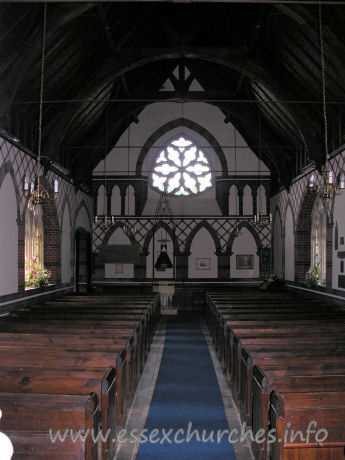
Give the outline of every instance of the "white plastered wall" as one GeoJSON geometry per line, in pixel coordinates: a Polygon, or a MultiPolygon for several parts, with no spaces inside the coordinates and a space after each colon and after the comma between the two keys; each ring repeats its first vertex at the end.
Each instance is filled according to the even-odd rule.
{"type": "Polygon", "coordinates": [[[17,205],[15,189],[11,175],[7,173],[0,187],[0,208],[1,212],[0,227],[0,296],[18,292],[18,228],[16,220],[17,218],[17,205]]]}
{"type": "Polygon", "coordinates": [[[283,266],[282,261],[283,251],[282,230],[280,216],[278,212],[274,215],[273,226],[273,271],[280,279],[283,274],[283,266]]]}
{"type": "Polygon", "coordinates": [[[345,252],[345,194],[343,193],[342,195],[336,196],[334,206],[334,214],[333,221],[334,219],[333,237],[332,260],[332,288],[338,289],[345,290],[344,288],[339,287],[339,283],[338,275],[345,275],[345,267],[343,272],[341,272],[341,262],[343,261],[345,266],[345,260],[339,257],[342,257],[341,252],[345,252]],[[335,231],[336,227],[338,232],[338,247],[336,250],[336,244],[335,231]]]}
{"type": "Polygon", "coordinates": [[[63,215],[62,223],[61,228],[62,232],[61,241],[61,277],[62,283],[67,283],[71,282],[72,274],[72,257],[71,253],[72,243],[72,233],[70,212],[68,204],[66,203],[63,215]]]}
{"type": "Polygon", "coordinates": [[[246,228],[242,227],[243,235],[236,238],[234,240],[232,248],[232,254],[230,257],[230,278],[259,278],[259,257],[257,254],[258,248],[255,240],[251,232],[246,228]],[[253,255],[254,267],[253,269],[239,269],[235,267],[237,267],[236,260],[238,255],[253,255]]]}
{"type": "MultiPolygon", "coordinates": [[[[105,278],[112,278],[116,279],[127,278],[134,278],[134,264],[118,263],[120,264],[112,263],[105,263],[105,278]],[[118,271],[122,269],[122,273],[118,271]]],[[[128,237],[123,232],[122,228],[117,228],[113,233],[109,239],[108,244],[111,245],[130,245],[131,243],[128,237]]]]}
{"type": "Polygon", "coordinates": [[[75,228],[82,228],[88,232],[91,232],[91,223],[88,215],[86,210],[84,206],[82,206],[78,212],[76,219],[76,220],[75,228]]]}
{"type": "MultiPolygon", "coordinates": [[[[208,131],[216,140],[221,147],[226,159],[229,174],[235,174],[235,130],[232,124],[224,124],[224,114],[215,106],[205,103],[184,103],[182,108],[181,104],[165,102],[149,104],[140,114],[138,123],[132,123],[129,129],[125,131],[106,158],[106,174],[113,175],[134,175],[138,158],[143,147],[151,135],[167,123],[182,117],[195,123],[208,131]],[[128,149],[128,137],[129,139],[130,149],[128,149]]],[[[220,161],[213,148],[206,139],[195,130],[184,127],[178,127],[164,134],[155,142],[145,158],[142,169],[142,176],[149,176],[155,156],[159,153],[161,146],[176,136],[182,135],[189,136],[201,147],[208,158],[215,176],[221,176],[222,172],[220,161]]],[[[215,198],[215,188],[195,198],[171,198],[173,213],[181,215],[220,215],[220,211],[215,198]]],[[[263,174],[267,175],[268,171],[264,164],[259,165],[257,157],[248,146],[240,134],[236,131],[236,149],[237,153],[236,174],[243,175],[249,175],[256,174],[260,167],[263,174]]],[[[148,191],[148,199],[142,215],[153,215],[160,195],[149,186],[148,191]]],[[[104,171],[104,165],[102,160],[93,171],[94,176],[103,175],[104,171]]]]}
{"type": "Polygon", "coordinates": [[[194,236],[190,250],[191,254],[188,259],[188,278],[217,278],[218,273],[216,250],[214,241],[207,229],[201,228],[194,236]]]}
{"type": "Polygon", "coordinates": [[[287,208],[285,219],[285,243],[284,247],[285,253],[285,258],[284,262],[285,266],[284,272],[286,280],[293,281],[295,280],[295,259],[294,236],[294,223],[292,211],[290,205],[287,208]]]}

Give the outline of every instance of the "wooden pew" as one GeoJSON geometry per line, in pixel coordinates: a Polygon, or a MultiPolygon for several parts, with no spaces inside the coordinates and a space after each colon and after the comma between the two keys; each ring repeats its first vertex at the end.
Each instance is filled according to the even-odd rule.
{"type": "MultiPolygon", "coordinates": [[[[270,395],[273,390],[280,393],[297,393],[316,392],[321,393],[338,391],[345,388],[345,362],[342,371],[337,364],[332,366],[328,365],[327,369],[321,369],[315,366],[311,362],[310,367],[305,367],[302,369],[295,369],[284,366],[284,370],[271,370],[263,371],[260,367],[255,366],[253,374],[252,420],[251,424],[254,435],[260,430],[264,430],[266,439],[269,426],[269,407],[270,395]]],[[[265,460],[267,455],[267,443],[258,444],[254,443],[252,446],[255,459],[265,460]]]]}
{"type": "Polygon", "coordinates": [[[93,429],[95,434],[97,434],[99,415],[98,403],[96,394],[86,395],[66,395],[6,393],[0,393],[0,405],[7,417],[1,422],[1,428],[10,438],[14,444],[15,452],[13,460],[22,459],[28,460],[45,459],[50,460],[54,458],[65,459],[69,457],[74,459],[93,460],[97,459],[98,447],[92,440],[89,435],[84,443],[80,440],[73,443],[70,438],[65,442],[58,442],[52,443],[49,434],[50,428],[55,434],[58,429],[63,433],[68,429],[73,429],[76,434],[80,428],[87,430],[93,429]]]}
{"type": "MultiPolygon", "coordinates": [[[[233,393],[240,405],[242,418],[254,426],[254,433],[263,428],[267,431],[268,422],[268,394],[273,389],[284,395],[291,392],[309,395],[316,391],[321,394],[339,393],[345,387],[345,342],[344,311],[338,307],[326,308],[322,302],[303,299],[303,308],[298,307],[296,300],[288,297],[273,300],[273,296],[262,295],[259,300],[254,295],[241,293],[235,300],[232,296],[219,295],[207,296],[206,303],[206,315],[223,367],[231,379],[233,393]],[[252,379],[253,363],[263,368],[255,368],[254,380],[252,379]]],[[[334,450],[325,450],[316,452],[321,457],[315,457],[310,449],[288,452],[297,445],[286,445],[284,451],[285,457],[279,456],[270,458],[302,459],[333,458],[334,450]]],[[[253,444],[255,458],[266,459],[266,445],[253,444]]],[[[332,442],[344,446],[344,431],[341,435],[338,430],[332,442]]],[[[344,447],[336,452],[339,458],[344,458],[344,447]]],[[[318,407],[312,403],[308,410],[317,412],[318,407]]]]}
{"type": "MultiPolygon", "coordinates": [[[[159,320],[159,302],[150,296],[150,304],[145,306],[142,299],[119,299],[115,302],[110,298],[101,305],[101,298],[93,299],[95,303],[88,303],[85,296],[82,301],[70,302],[66,305],[61,302],[52,301],[45,305],[19,311],[0,320],[0,375],[7,370],[9,373],[0,384],[0,391],[6,392],[9,385],[11,391],[28,392],[36,393],[42,390],[51,392],[53,398],[63,391],[64,378],[68,380],[65,386],[71,393],[76,394],[93,391],[99,397],[102,407],[102,427],[116,427],[115,418],[119,427],[123,425],[127,414],[127,407],[131,402],[154,332],[159,320]],[[108,365],[113,365],[111,374],[116,378],[112,381],[103,377],[108,365]],[[114,397],[115,391],[119,404],[109,401],[114,397]],[[35,374],[35,370],[41,372],[39,377],[35,374]],[[65,368],[65,377],[60,376],[65,368]],[[20,341],[15,340],[24,333],[20,341]],[[61,369],[61,361],[65,367],[61,369]],[[20,374],[24,370],[26,375],[20,374]],[[111,408],[115,405],[115,411],[111,408]]],[[[66,453],[54,452],[55,458],[68,458],[66,453]]],[[[104,458],[112,458],[112,453],[109,448],[104,458]]],[[[39,446],[40,435],[32,438],[39,446]]],[[[70,458],[74,457],[73,452],[69,452],[70,458]]]]}
{"type": "Polygon", "coordinates": [[[292,364],[296,358],[303,358],[310,361],[314,358],[317,359],[325,357],[328,359],[334,356],[341,356],[345,357],[345,341],[340,344],[334,344],[326,342],[322,343],[318,342],[307,344],[290,344],[283,346],[279,344],[263,346],[259,348],[247,346],[240,349],[238,359],[234,359],[233,363],[232,386],[234,397],[238,402],[241,408],[241,417],[249,421],[251,418],[249,412],[251,406],[250,401],[252,388],[251,388],[254,365],[261,365],[262,361],[278,361],[284,357],[290,359],[292,364]]]}
{"type": "MultiPolygon", "coordinates": [[[[21,366],[13,367],[0,368],[0,393],[5,393],[10,389],[11,393],[46,394],[59,394],[78,395],[94,393],[97,395],[100,406],[100,414],[99,427],[104,434],[110,431],[112,438],[117,432],[115,419],[116,407],[116,373],[115,368],[110,368],[104,376],[104,368],[83,370],[77,368],[69,369],[61,367],[51,368],[46,368],[27,366],[25,367],[21,366]]],[[[107,459],[114,455],[114,443],[105,443],[100,446],[103,449],[101,454],[103,459],[107,459]]]]}
{"type": "Polygon", "coordinates": [[[291,460],[297,458],[301,460],[316,459],[314,460],[329,459],[339,460],[344,458],[345,436],[344,422],[345,418],[345,395],[344,391],[321,393],[286,393],[281,395],[273,391],[270,397],[270,427],[276,431],[276,442],[270,445],[270,460],[291,460]],[[321,443],[317,441],[324,438],[324,434],[320,433],[318,438],[311,432],[309,442],[301,441],[299,435],[294,441],[291,435],[292,428],[295,433],[300,430],[305,438],[310,421],[314,421],[318,424],[312,429],[325,429],[328,433],[327,439],[321,443]]]}

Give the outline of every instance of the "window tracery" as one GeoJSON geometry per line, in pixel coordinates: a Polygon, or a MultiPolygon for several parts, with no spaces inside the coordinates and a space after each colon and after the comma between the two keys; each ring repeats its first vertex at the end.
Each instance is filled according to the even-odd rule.
{"type": "Polygon", "coordinates": [[[211,169],[207,158],[203,152],[192,141],[181,136],[168,144],[165,149],[161,151],[155,161],[152,174],[152,186],[162,192],[179,196],[197,195],[213,186],[211,169]]]}

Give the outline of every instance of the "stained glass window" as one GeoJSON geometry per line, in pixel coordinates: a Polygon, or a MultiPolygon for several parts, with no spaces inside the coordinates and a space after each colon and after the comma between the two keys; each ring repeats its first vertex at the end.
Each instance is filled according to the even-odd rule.
{"type": "Polygon", "coordinates": [[[313,268],[316,264],[320,264],[320,279],[326,279],[326,213],[324,207],[320,198],[318,197],[315,202],[313,207],[312,214],[311,246],[311,265],[313,268]]]}
{"type": "Polygon", "coordinates": [[[25,272],[27,273],[31,269],[33,264],[33,260],[36,259],[39,264],[43,266],[44,248],[43,219],[43,215],[41,205],[34,205],[30,202],[27,209],[25,217],[25,272]]]}
{"type": "Polygon", "coordinates": [[[203,152],[190,140],[183,137],[179,137],[168,144],[165,149],[160,152],[155,161],[152,174],[152,186],[162,192],[179,196],[195,195],[212,187],[212,175],[210,166],[207,158],[203,152]]]}

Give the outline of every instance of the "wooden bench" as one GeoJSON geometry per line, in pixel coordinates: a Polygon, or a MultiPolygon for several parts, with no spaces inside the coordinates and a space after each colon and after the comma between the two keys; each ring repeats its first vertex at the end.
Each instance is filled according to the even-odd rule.
{"type": "Polygon", "coordinates": [[[322,393],[287,393],[281,395],[273,391],[270,397],[270,428],[276,430],[276,442],[270,445],[270,460],[289,460],[297,458],[301,460],[315,459],[316,460],[327,459],[340,460],[344,458],[345,436],[344,422],[345,418],[345,391],[322,393]],[[293,429],[295,433],[300,430],[305,438],[310,421],[315,421],[317,425],[310,427],[317,430],[324,429],[328,431],[328,437],[323,443],[317,441],[324,438],[324,434],[320,433],[317,439],[314,433],[310,434],[309,442],[302,441],[298,435],[295,440],[291,439],[291,430],[293,429]],[[284,437],[287,429],[287,438],[284,437]]]}
{"type": "MultiPolygon", "coordinates": [[[[269,427],[269,407],[270,395],[273,390],[280,393],[297,393],[316,392],[320,393],[329,392],[336,392],[345,388],[345,369],[341,370],[338,365],[329,366],[326,370],[313,366],[311,362],[310,367],[306,367],[299,369],[287,368],[285,365],[283,372],[276,370],[269,370],[264,372],[260,367],[255,366],[253,373],[252,421],[251,425],[253,430],[254,435],[260,430],[264,430],[267,439],[267,434],[269,427]]],[[[263,443],[260,445],[255,442],[252,446],[255,459],[265,460],[267,455],[267,444],[263,443]]]]}
{"type": "MultiPolygon", "coordinates": [[[[102,427],[103,433],[110,429],[112,433],[124,425],[129,407],[159,319],[159,304],[157,297],[149,296],[146,305],[142,300],[130,298],[115,300],[111,297],[102,303],[103,295],[89,303],[86,295],[79,300],[75,299],[64,304],[63,300],[52,301],[2,317],[0,321],[0,374],[3,378],[0,383],[0,396],[10,392],[16,395],[29,394],[33,397],[37,395],[49,394],[54,401],[66,391],[78,397],[87,396],[91,392],[99,398],[101,409],[98,413],[98,426],[102,427]]],[[[103,459],[113,458],[115,443],[107,444],[96,449],[103,459]]],[[[81,458],[72,450],[54,450],[49,458],[81,458]]],[[[37,446],[45,444],[40,432],[35,433],[31,438],[33,444],[27,449],[37,452],[37,446]]],[[[18,444],[25,445],[28,441],[23,429],[20,434],[17,429],[11,434],[18,444]]],[[[40,458],[48,458],[47,454],[43,454],[40,458]]],[[[19,459],[25,453],[18,453],[19,459]]]]}
{"type": "Polygon", "coordinates": [[[80,440],[73,442],[69,436],[65,442],[56,441],[54,444],[49,437],[49,429],[55,434],[57,430],[61,430],[62,435],[68,429],[72,429],[75,434],[81,427],[84,431],[93,429],[97,435],[99,420],[99,413],[97,397],[95,394],[87,395],[67,395],[4,393],[0,393],[0,405],[6,416],[1,423],[1,428],[10,438],[14,445],[15,453],[13,459],[22,458],[28,460],[60,458],[61,460],[69,457],[74,459],[93,460],[98,459],[98,447],[89,435],[84,443],[80,440]]]}

